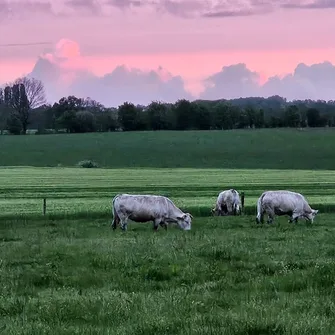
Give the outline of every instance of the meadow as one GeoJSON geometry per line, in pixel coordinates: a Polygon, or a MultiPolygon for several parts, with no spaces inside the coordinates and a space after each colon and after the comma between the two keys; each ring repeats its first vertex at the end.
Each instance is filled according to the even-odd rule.
{"type": "Polygon", "coordinates": [[[95,161],[103,168],[204,168],[237,169],[311,169],[327,170],[335,169],[335,163],[332,144],[335,143],[335,128],[310,129],[251,129],[219,131],[158,131],[99,133],[44,135],[14,136],[0,136],[1,166],[16,166],[55,167],[60,166],[73,167],[81,160],[90,159],[95,161]]]}
{"type": "Polygon", "coordinates": [[[229,334],[335,334],[335,226],[335,173],[332,169],[335,159],[331,146],[325,148],[325,143],[334,136],[332,131],[314,130],[303,132],[293,130],[215,132],[211,140],[208,132],[180,132],[178,137],[185,146],[175,146],[175,152],[166,144],[170,159],[166,159],[163,142],[168,142],[167,132],[147,133],[150,138],[156,138],[154,149],[146,157],[138,139],[145,133],[27,136],[0,136],[4,162],[0,172],[0,333],[13,334],[229,334]],[[130,222],[127,232],[111,230],[111,201],[116,193],[158,193],[170,197],[180,208],[193,214],[192,230],[185,232],[173,226],[153,232],[151,223],[141,224],[130,222]],[[268,189],[289,189],[304,194],[313,208],[320,210],[313,225],[301,220],[296,224],[290,224],[287,217],[277,218],[272,226],[255,224],[256,202],[261,193],[268,189]],[[245,194],[245,211],[241,217],[211,217],[210,213],[219,191],[233,187],[245,194]],[[104,167],[88,169],[73,166],[81,159],[94,159],[104,167]],[[198,145],[204,156],[200,162],[192,154],[198,145]],[[126,135],[132,157],[125,154],[126,140],[114,141],[126,135]],[[101,142],[92,140],[95,136],[111,147],[110,154],[101,142]],[[41,214],[43,197],[47,203],[46,215],[41,214]],[[304,141],[309,142],[309,148],[303,148],[304,141]],[[116,159],[115,152],[124,152],[116,159]],[[286,147],[277,144],[286,141],[286,147]],[[237,144],[232,148],[234,137],[237,144]],[[264,142],[264,133],[269,139],[264,142]]]}

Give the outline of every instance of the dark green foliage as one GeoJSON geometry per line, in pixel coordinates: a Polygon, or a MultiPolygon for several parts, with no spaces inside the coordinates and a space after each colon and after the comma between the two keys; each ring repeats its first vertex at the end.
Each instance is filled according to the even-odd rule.
{"type": "Polygon", "coordinates": [[[7,85],[0,97],[3,101],[3,104],[9,109],[9,115],[7,115],[7,130],[8,128],[12,134],[26,134],[30,120],[30,114],[33,109],[42,106],[45,102],[45,96],[44,87],[41,81],[34,78],[23,77],[15,80],[14,83],[7,85]],[[15,129],[18,127],[19,121],[21,125],[20,133],[15,129]]]}
{"type": "Polygon", "coordinates": [[[176,102],[173,108],[174,113],[176,122],[175,126],[177,130],[183,130],[194,129],[195,117],[195,105],[190,102],[184,99],[181,99],[176,102]]]}
{"type": "Polygon", "coordinates": [[[164,104],[160,102],[152,102],[147,108],[146,113],[147,111],[148,123],[148,128],[154,130],[164,130],[171,129],[171,124],[172,120],[169,120],[169,110],[166,104],[164,104]]]}
{"type": "Polygon", "coordinates": [[[95,162],[91,160],[85,160],[78,162],[77,166],[84,168],[97,168],[98,166],[99,165],[95,162]]]}
{"type": "Polygon", "coordinates": [[[5,89],[5,103],[11,111],[7,122],[8,130],[13,134],[19,134],[21,133],[25,134],[28,126],[29,118],[30,107],[28,98],[26,92],[25,85],[21,84],[15,84],[12,86],[7,86],[5,89]]]}
{"type": "Polygon", "coordinates": [[[117,129],[118,125],[116,112],[110,109],[106,109],[106,110],[93,113],[96,131],[101,132],[114,131],[117,129]]]}
{"type": "Polygon", "coordinates": [[[7,130],[8,130],[10,134],[17,135],[21,134],[22,128],[22,123],[20,119],[20,118],[16,112],[11,112],[9,116],[7,118],[7,130]]]}
{"type": "Polygon", "coordinates": [[[144,120],[143,119],[141,113],[142,115],[142,110],[138,107],[131,103],[127,102],[126,101],[123,105],[119,106],[118,111],[118,121],[120,125],[124,131],[131,131],[143,129],[144,120]]]}
{"type": "Polygon", "coordinates": [[[74,110],[65,110],[62,114],[57,120],[58,123],[60,127],[65,128],[67,132],[71,133],[76,131],[78,125],[76,115],[76,111],[74,110]]]}
{"type": "Polygon", "coordinates": [[[284,117],[284,121],[286,126],[289,127],[301,127],[303,126],[301,118],[301,115],[299,114],[299,110],[297,106],[295,105],[291,105],[285,110],[284,117]]]}
{"type": "MultiPolygon", "coordinates": [[[[252,128],[266,128],[287,127],[294,128],[335,126],[335,104],[333,100],[328,102],[322,101],[300,100],[289,102],[282,98],[277,96],[267,98],[253,97],[227,100],[223,99],[214,101],[201,100],[191,101],[181,99],[173,103],[158,102],[154,101],[147,106],[136,106],[130,102],[125,102],[117,108],[107,108],[98,102],[89,98],[84,99],[71,96],[62,98],[51,106],[43,104],[34,109],[34,113],[29,112],[29,123],[31,129],[38,129],[38,134],[49,132],[44,129],[51,129],[57,132],[79,133],[96,131],[101,132],[121,130],[121,131],[154,130],[220,130],[252,128]]],[[[11,100],[13,96],[12,89],[0,91],[0,100],[5,101],[11,100]]],[[[0,116],[7,118],[3,112],[3,107],[0,102],[0,116]]]]}

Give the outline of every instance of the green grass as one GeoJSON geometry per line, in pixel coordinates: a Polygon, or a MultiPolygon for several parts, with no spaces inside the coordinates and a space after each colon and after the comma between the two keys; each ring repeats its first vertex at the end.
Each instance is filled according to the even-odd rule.
{"type": "Polygon", "coordinates": [[[176,131],[112,133],[76,134],[14,136],[0,136],[1,160],[0,164],[8,166],[75,166],[80,160],[91,159],[97,162],[101,167],[120,168],[138,167],[171,168],[187,167],[192,168],[208,168],[289,169],[335,169],[335,153],[332,145],[335,141],[335,132],[333,128],[327,129],[272,129],[250,130],[216,131],[194,131],[180,132],[176,131]]]}
{"type": "Polygon", "coordinates": [[[161,229],[155,234],[150,224],[132,224],[126,233],[110,230],[107,220],[48,220],[42,221],[2,220],[0,228],[0,246],[1,250],[0,269],[0,328],[4,334],[146,334],[200,334],[335,334],[335,279],[334,214],[321,214],[313,226],[300,221],[297,225],[290,224],[282,217],[273,225],[256,226],[248,217],[195,218],[192,231],[185,232],[170,226],[167,232],[161,229]]]}
{"type": "Polygon", "coordinates": [[[159,132],[34,136],[0,136],[1,159],[0,182],[0,334],[105,334],[128,335],[231,334],[244,335],[279,334],[312,334],[333,335],[335,331],[335,170],[335,158],[331,144],[335,138],[334,130],[257,130],[217,132],[159,132]],[[162,228],[154,234],[151,223],[129,223],[127,232],[111,230],[111,201],[116,193],[166,194],[182,209],[193,214],[192,230],[187,232],[170,226],[166,233],[162,228]],[[256,201],[264,190],[287,189],[303,193],[313,208],[320,210],[313,225],[300,220],[297,224],[289,224],[286,217],[276,218],[273,225],[259,225],[255,223],[256,201]],[[219,191],[232,187],[245,192],[245,214],[239,217],[209,217],[219,191]],[[74,167],[81,160],[92,159],[105,168],[89,169],[74,167]],[[42,199],[47,198],[47,217],[42,215],[42,199]],[[51,167],[59,165],[72,167],[51,167]]]}
{"type": "Polygon", "coordinates": [[[250,214],[256,214],[256,205],[258,197],[266,190],[273,189],[288,189],[302,193],[306,196],[311,205],[322,212],[335,212],[335,172],[331,171],[265,170],[232,170],[210,169],[92,169],[70,168],[1,168],[0,173],[0,217],[17,218],[18,216],[36,218],[42,215],[43,198],[47,198],[47,214],[53,218],[79,218],[84,217],[88,218],[111,217],[111,200],[117,193],[135,193],[158,194],[168,196],[182,209],[191,213],[195,216],[209,216],[211,209],[214,205],[219,192],[224,189],[235,188],[240,192],[245,192],[245,213],[250,214]]]}

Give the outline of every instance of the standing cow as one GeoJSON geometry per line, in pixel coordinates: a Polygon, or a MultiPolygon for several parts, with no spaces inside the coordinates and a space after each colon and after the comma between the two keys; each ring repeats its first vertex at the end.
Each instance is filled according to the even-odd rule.
{"type": "Polygon", "coordinates": [[[159,224],[167,230],[167,223],[177,223],[182,230],[190,230],[191,228],[192,215],[188,213],[184,213],[169,199],[167,197],[154,195],[141,195],[117,194],[112,201],[113,211],[113,217],[112,228],[116,229],[117,224],[121,223],[121,230],[127,230],[127,223],[128,219],[137,222],[144,222],[153,221],[154,230],[157,231],[159,224]]]}
{"type": "Polygon", "coordinates": [[[257,210],[256,223],[263,223],[264,214],[267,213],[268,217],[267,223],[272,223],[276,214],[278,216],[289,215],[290,217],[289,222],[293,222],[297,223],[298,218],[303,218],[313,223],[313,221],[318,212],[318,211],[311,208],[308,203],[304,196],[299,193],[283,190],[276,191],[267,191],[262,194],[258,200],[257,205],[257,210]]]}
{"type": "Polygon", "coordinates": [[[220,192],[217,199],[215,208],[212,209],[212,214],[220,216],[234,214],[234,215],[239,214],[241,214],[241,200],[238,192],[234,189],[231,189],[220,192]]]}

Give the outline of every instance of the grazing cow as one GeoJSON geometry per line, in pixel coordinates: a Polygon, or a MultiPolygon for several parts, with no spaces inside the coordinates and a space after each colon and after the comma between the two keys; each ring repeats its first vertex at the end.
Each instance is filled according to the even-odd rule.
{"type": "Polygon", "coordinates": [[[121,230],[127,230],[127,221],[129,219],[135,222],[144,222],[153,221],[153,227],[156,232],[158,229],[159,224],[167,230],[167,223],[177,223],[182,230],[191,230],[191,219],[194,217],[188,213],[184,213],[169,199],[167,197],[154,195],[141,195],[117,194],[112,201],[113,211],[113,217],[112,228],[116,229],[117,224],[121,223],[121,230]]]}
{"type": "Polygon", "coordinates": [[[304,196],[299,193],[283,190],[277,191],[267,191],[262,194],[258,200],[257,205],[257,210],[256,223],[263,223],[264,214],[267,213],[268,217],[267,223],[272,223],[276,214],[278,216],[289,215],[290,217],[289,222],[293,222],[297,223],[298,218],[303,218],[313,223],[313,221],[318,212],[318,211],[311,208],[308,203],[304,196]]]}
{"type": "Polygon", "coordinates": [[[231,189],[220,192],[217,199],[215,208],[212,209],[212,214],[220,216],[234,214],[234,215],[239,214],[241,214],[241,202],[239,194],[235,189],[231,189]]]}

